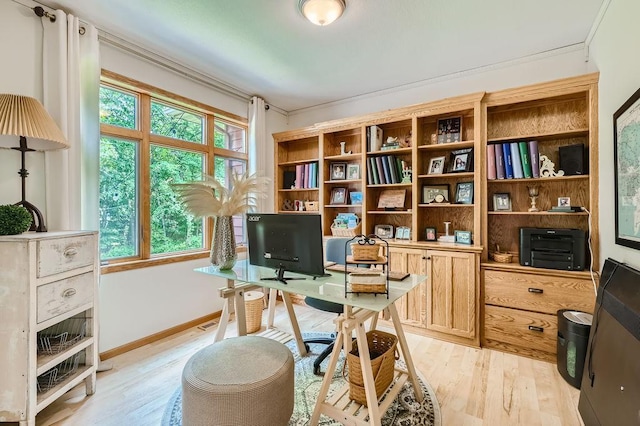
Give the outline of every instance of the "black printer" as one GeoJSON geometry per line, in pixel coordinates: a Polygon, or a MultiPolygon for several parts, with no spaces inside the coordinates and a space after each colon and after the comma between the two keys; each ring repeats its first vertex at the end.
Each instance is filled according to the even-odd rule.
{"type": "Polygon", "coordinates": [[[586,237],[584,230],[574,229],[525,228],[520,228],[520,264],[524,266],[529,266],[543,268],[565,270],[585,270],[586,247],[585,243],[586,237]]]}

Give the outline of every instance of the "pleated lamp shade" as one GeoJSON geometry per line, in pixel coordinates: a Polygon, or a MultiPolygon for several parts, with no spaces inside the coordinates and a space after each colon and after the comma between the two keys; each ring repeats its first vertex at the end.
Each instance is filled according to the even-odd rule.
{"type": "Polygon", "coordinates": [[[31,97],[9,94],[0,94],[0,148],[11,148],[20,146],[20,136],[26,137],[30,149],[40,151],[66,148],[70,146],[62,132],[53,119],[47,112],[39,101],[31,97]]]}

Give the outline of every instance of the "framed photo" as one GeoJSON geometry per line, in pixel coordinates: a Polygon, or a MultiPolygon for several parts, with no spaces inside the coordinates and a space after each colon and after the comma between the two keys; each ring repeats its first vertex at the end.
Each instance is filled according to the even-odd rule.
{"type": "Polygon", "coordinates": [[[427,174],[442,174],[444,171],[445,162],[445,158],[446,157],[443,156],[439,157],[435,157],[430,160],[427,174]]]}
{"type": "Polygon", "coordinates": [[[511,211],[512,207],[510,195],[509,193],[495,193],[493,196],[493,201],[494,211],[511,211]]]}
{"type": "Polygon", "coordinates": [[[558,206],[561,207],[569,207],[571,206],[570,197],[559,197],[558,200],[558,206]]]}
{"type": "Polygon", "coordinates": [[[347,175],[346,174],[347,163],[343,163],[341,162],[339,163],[331,163],[330,168],[330,180],[345,180],[347,175]]]}
{"type": "Polygon", "coordinates": [[[468,231],[455,230],[454,233],[455,237],[455,241],[456,243],[467,244],[472,244],[472,232],[468,231]]]}
{"type": "Polygon", "coordinates": [[[472,204],[473,202],[474,183],[472,182],[461,182],[457,183],[456,190],[456,197],[455,202],[459,204],[472,204]]]}
{"type": "Polygon", "coordinates": [[[640,169],[638,165],[638,152],[640,152],[640,135],[637,130],[640,122],[640,88],[613,114],[615,204],[615,243],[624,246],[640,250],[640,169]]]}
{"type": "Polygon", "coordinates": [[[396,234],[395,238],[398,239],[409,240],[410,238],[410,228],[408,227],[400,226],[396,228],[396,234]]]}
{"type": "Polygon", "coordinates": [[[426,227],[425,230],[425,240],[428,241],[436,241],[437,239],[437,235],[436,228],[432,227],[426,227]]]}
{"type": "Polygon", "coordinates": [[[345,188],[333,188],[331,194],[330,204],[335,205],[339,205],[346,204],[347,202],[347,189],[345,188]]]}
{"type": "Polygon", "coordinates": [[[449,203],[449,187],[448,183],[443,185],[423,185],[422,190],[422,203],[426,204],[433,203],[449,203]]]}
{"type": "Polygon", "coordinates": [[[384,239],[388,239],[393,238],[393,231],[394,229],[392,225],[376,225],[374,229],[374,231],[375,235],[379,237],[384,239]]]}
{"type": "Polygon", "coordinates": [[[358,164],[348,164],[347,167],[347,179],[354,180],[360,179],[360,165],[358,164]]]}
{"type": "Polygon", "coordinates": [[[454,142],[461,142],[462,117],[450,117],[452,118],[441,119],[437,121],[437,142],[438,144],[454,142]]]}
{"type": "Polygon", "coordinates": [[[453,173],[460,172],[468,172],[473,171],[473,151],[471,147],[467,149],[457,150],[451,152],[449,171],[453,173]]]}
{"type": "Polygon", "coordinates": [[[361,205],[363,200],[363,197],[362,192],[358,191],[349,192],[350,202],[353,205],[361,205]]]}
{"type": "Polygon", "coordinates": [[[388,208],[392,209],[399,208],[404,208],[406,194],[406,190],[402,189],[403,190],[383,190],[380,194],[378,201],[378,208],[388,208]]]}

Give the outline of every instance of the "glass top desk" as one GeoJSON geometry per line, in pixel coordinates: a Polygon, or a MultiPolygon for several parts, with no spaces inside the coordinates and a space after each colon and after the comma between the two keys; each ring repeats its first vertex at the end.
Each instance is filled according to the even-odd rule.
{"type": "MultiPolygon", "coordinates": [[[[220,290],[221,297],[226,299],[219,327],[214,342],[223,339],[230,312],[235,308],[238,331],[238,335],[246,335],[246,321],[244,309],[244,291],[259,287],[265,287],[272,290],[270,304],[275,301],[275,291],[280,291],[289,316],[299,352],[303,357],[306,352],[289,293],[294,293],[344,305],[346,310],[336,321],[338,332],[334,349],[331,355],[311,422],[312,425],[318,424],[320,414],[323,413],[341,422],[350,421],[362,424],[368,412],[369,424],[380,425],[381,417],[407,380],[411,381],[417,400],[422,401],[423,397],[399,317],[394,302],[424,281],[426,276],[411,275],[402,281],[389,281],[389,299],[386,295],[360,294],[349,294],[345,298],[344,274],[332,271],[328,277],[315,278],[288,272],[286,277],[299,277],[305,280],[290,280],[286,284],[273,280],[263,280],[275,276],[274,270],[251,265],[246,259],[238,261],[233,270],[218,270],[212,266],[194,269],[195,271],[226,279],[228,285],[220,290]],[[372,318],[372,328],[375,328],[378,314],[385,309],[389,312],[406,366],[406,370],[397,370],[389,394],[380,404],[370,403],[359,408],[349,405],[349,414],[334,405],[340,398],[326,399],[331,379],[336,368],[342,346],[346,352],[350,351],[354,330],[358,347],[368,347],[364,323],[372,318]]],[[[366,396],[368,402],[377,401],[374,379],[368,351],[360,351],[360,358],[366,396]]],[[[342,391],[348,394],[348,383],[342,391]]]]}

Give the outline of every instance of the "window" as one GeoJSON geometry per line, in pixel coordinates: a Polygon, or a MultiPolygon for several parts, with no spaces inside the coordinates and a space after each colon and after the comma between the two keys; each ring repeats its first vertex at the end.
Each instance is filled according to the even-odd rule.
{"type": "MultiPolygon", "coordinates": [[[[171,184],[200,179],[203,173],[212,175],[225,185],[229,186],[232,173],[242,173],[246,170],[248,157],[246,147],[247,124],[244,119],[144,84],[138,83],[104,70],[100,91],[100,114],[101,128],[100,151],[100,253],[105,272],[174,261],[178,258],[188,259],[208,256],[213,220],[193,217],[185,212],[171,188],[171,184]]],[[[246,242],[242,217],[234,218],[236,241],[240,246],[246,242]]]]}

